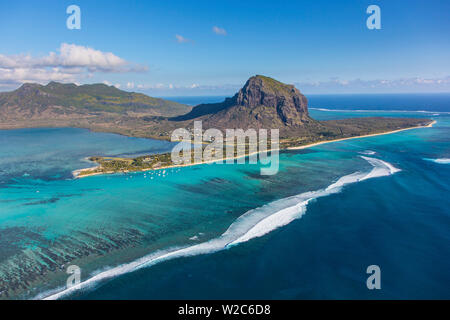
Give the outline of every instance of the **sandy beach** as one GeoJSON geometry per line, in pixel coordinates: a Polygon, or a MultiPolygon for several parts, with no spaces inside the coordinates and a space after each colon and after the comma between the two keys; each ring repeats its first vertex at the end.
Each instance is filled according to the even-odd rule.
{"type": "MultiPolygon", "coordinates": [[[[327,140],[323,141],[300,146],[294,147],[290,147],[283,149],[278,149],[278,151],[283,150],[296,150],[309,148],[320,145],[347,140],[364,138],[377,136],[391,134],[413,129],[424,128],[432,127],[436,122],[434,119],[432,122],[425,126],[417,126],[390,131],[379,133],[365,135],[345,138],[331,140],[327,140]]],[[[175,165],[166,166],[157,168],[151,168],[134,171],[132,172],[141,172],[161,170],[173,168],[185,167],[205,164],[214,163],[220,161],[235,160],[243,157],[247,157],[261,153],[262,151],[258,151],[253,153],[242,156],[238,156],[230,158],[223,158],[220,160],[203,161],[203,162],[185,164],[175,165]]],[[[100,167],[100,165],[94,167],[75,170],[72,173],[73,177],[76,179],[92,176],[106,174],[119,173],[114,171],[102,172],[97,172],[89,173],[79,176],[80,173],[84,172],[88,172],[96,169],[100,167]]],[[[128,171],[118,171],[121,172],[130,172],[128,171]]]]}
{"type": "Polygon", "coordinates": [[[321,145],[327,143],[342,141],[353,139],[364,138],[383,135],[391,134],[399,132],[413,129],[422,128],[432,127],[436,122],[434,119],[431,123],[425,126],[418,126],[407,128],[400,129],[386,132],[373,134],[358,136],[339,139],[331,140],[324,141],[297,147],[290,147],[286,149],[291,150],[292,150],[309,148],[314,146],[321,145]]]}

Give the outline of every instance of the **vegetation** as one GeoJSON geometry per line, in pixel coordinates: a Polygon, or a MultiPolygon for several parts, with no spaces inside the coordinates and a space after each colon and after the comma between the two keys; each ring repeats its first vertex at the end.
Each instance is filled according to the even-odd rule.
{"type": "MultiPolygon", "coordinates": [[[[102,84],[81,85],[52,82],[44,86],[39,84],[25,84],[15,91],[0,94],[0,129],[6,129],[30,127],[78,127],[103,132],[111,132],[136,137],[143,137],[170,140],[172,131],[179,128],[185,128],[192,134],[195,121],[202,120],[203,131],[214,127],[225,133],[226,129],[269,129],[279,129],[280,148],[290,148],[325,141],[348,138],[426,125],[431,120],[412,118],[360,118],[324,121],[317,121],[309,116],[306,97],[292,85],[287,85],[268,77],[258,75],[250,78],[234,96],[226,99],[221,103],[199,105],[193,108],[178,103],[150,97],[139,93],[122,91],[115,87],[102,84]]],[[[92,157],[91,160],[97,162],[100,166],[78,172],[78,176],[103,173],[157,169],[173,165],[170,154],[160,154],[131,158],[92,157]]]]}
{"type": "Polygon", "coordinates": [[[55,82],[50,82],[45,86],[38,84],[25,84],[15,91],[0,94],[0,107],[13,106],[24,107],[28,109],[32,108],[39,112],[44,110],[49,107],[54,106],[64,107],[61,112],[69,111],[90,112],[109,112],[113,113],[138,112],[145,112],[157,115],[164,115],[166,116],[183,114],[190,111],[190,107],[176,102],[150,97],[140,93],[122,91],[115,87],[102,84],[82,85],[78,86],[72,83],[66,84],[55,82]]]}
{"type": "Polygon", "coordinates": [[[269,77],[261,75],[258,75],[254,77],[257,79],[261,79],[271,92],[279,94],[281,93],[284,94],[289,94],[290,92],[294,87],[293,85],[288,85],[269,77]]]}
{"type": "MultiPolygon", "coordinates": [[[[357,137],[366,135],[384,133],[392,131],[429,125],[432,121],[427,119],[403,118],[353,118],[355,119],[336,120],[320,122],[317,129],[323,131],[310,131],[308,135],[280,139],[280,150],[291,148],[299,147],[321,142],[357,137]]],[[[96,174],[140,171],[161,169],[177,165],[171,160],[171,153],[160,154],[141,156],[133,158],[99,157],[92,157],[88,160],[91,160],[99,165],[95,168],[84,169],[76,173],[76,177],[81,177],[96,174]]],[[[250,148],[249,141],[246,139],[244,156],[248,156],[251,150],[255,150],[255,148],[250,148]]],[[[222,159],[226,158],[226,147],[231,145],[224,140],[223,155],[222,159]]],[[[232,144],[234,152],[234,157],[238,157],[237,145],[235,141],[232,144]]],[[[194,152],[192,149],[191,154],[191,163],[195,163],[194,156],[194,152]]],[[[205,144],[202,148],[206,148],[209,144],[205,144]]],[[[266,150],[270,150],[269,143],[266,150]]],[[[213,150],[213,157],[217,151],[213,150]]]]}

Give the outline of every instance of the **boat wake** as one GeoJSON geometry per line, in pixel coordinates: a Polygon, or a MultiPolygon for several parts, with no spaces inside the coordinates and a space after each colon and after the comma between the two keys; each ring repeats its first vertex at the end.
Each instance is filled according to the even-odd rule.
{"type": "Polygon", "coordinates": [[[162,251],[158,251],[126,264],[121,265],[99,273],[73,287],[56,289],[52,292],[48,292],[38,295],[36,299],[54,300],[62,298],[79,290],[93,287],[99,282],[147,267],[151,266],[160,262],[176,258],[217,252],[265,235],[274,230],[288,224],[294,220],[300,218],[306,211],[308,203],[315,199],[340,192],[343,187],[350,184],[373,178],[391,175],[400,171],[389,163],[375,158],[360,156],[372,165],[372,169],[368,172],[356,172],[342,177],[324,189],[307,192],[275,201],[261,207],[253,209],[238,217],[221,236],[205,242],[182,248],[173,248],[162,251]]]}

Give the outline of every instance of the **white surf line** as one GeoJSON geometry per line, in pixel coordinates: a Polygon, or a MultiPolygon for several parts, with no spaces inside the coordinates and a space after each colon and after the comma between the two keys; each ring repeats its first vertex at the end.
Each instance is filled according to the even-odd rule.
{"type": "Polygon", "coordinates": [[[369,150],[364,150],[366,151],[362,151],[358,152],[358,153],[366,155],[375,155],[376,153],[375,151],[369,150]]]}
{"type": "Polygon", "coordinates": [[[213,253],[219,251],[264,235],[301,217],[306,211],[307,204],[312,200],[338,192],[346,185],[373,178],[391,175],[399,171],[401,171],[389,163],[375,158],[360,156],[374,166],[370,172],[356,172],[342,177],[324,189],[308,192],[275,201],[263,206],[249,211],[237,218],[221,236],[199,244],[182,248],[173,248],[152,253],[129,263],[121,265],[99,273],[73,287],[60,289],[60,292],[47,292],[39,295],[34,299],[54,300],[62,298],[80,289],[92,287],[98,282],[115,277],[147,267],[166,260],[182,257],[213,253]]]}
{"type": "Polygon", "coordinates": [[[356,112],[371,113],[369,112],[378,113],[382,112],[385,113],[424,113],[429,114],[427,113],[436,114],[450,114],[450,112],[446,111],[438,111],[416,110],[381,110],[359,109],[352,110],[352,109],[347,110],[343,109],[336,109],[320,108],[310,107],[309,109],[313,110],[322,111],[329,112],[327,111],[334,112],[356,112]]]}
{"type": "Polygon", "coordinates": [[[450,164],[450,158],[440,158],[434,159],[428,158],[424,158],[424,160],[429,161],[440,164],[450,164]]]}

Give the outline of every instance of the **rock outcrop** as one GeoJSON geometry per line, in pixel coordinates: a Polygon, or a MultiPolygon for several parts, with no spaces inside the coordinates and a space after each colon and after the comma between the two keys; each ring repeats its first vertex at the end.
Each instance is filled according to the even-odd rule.
{"type": "Polygon", "coordinates": [[[240,90],[231,98],[227,98],[223,103],[205,104],[194,107],[192,111],[185,115],[171,119],[175,121],[196,120],[202,120],[205,128],[212,128],[227,129],[239,128],[243,129],[252,128],[256,129],[261,128],[269,129],[276,128],[286,132],[294,128],[304,127],[306,124],[314,121],[309,117],[306,97],[297,89],[292,85],[285,84],[268,77],[258,75],[250,78],[240,90]]]}
{"type": "Polygon", "coordinates": [[[236,96],[236,105],[243,106],[250,109],[259,107],[260,106],[271,108],[277,113],[281,121],[287,125],[292,125],[301,124],[301,122],[308,119],[307,98],[301,94],[299,90],[292,85],[287,85],[268,77],[262,76],[255,76],[250,78],[242,89],[238,93],[236,96]]]}

